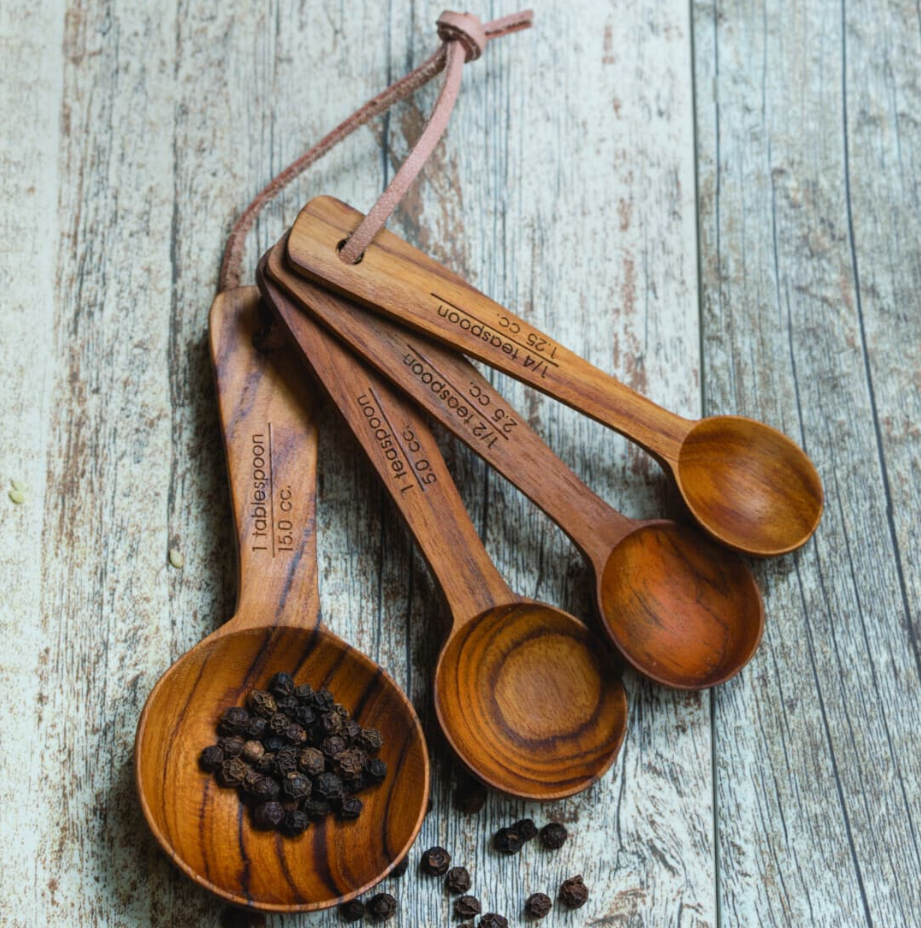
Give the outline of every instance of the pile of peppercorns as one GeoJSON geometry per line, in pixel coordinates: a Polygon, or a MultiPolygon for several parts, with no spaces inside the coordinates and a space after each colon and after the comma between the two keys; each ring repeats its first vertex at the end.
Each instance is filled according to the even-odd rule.
{"type": "Polygon", "coordinates": [[[202,768],[213,773],[224,787],[237,788],[242,801],[251,808],[254,824],[261,829],[276,829],[292,837],[303,833],[312,821],[321,820],[334,812],[340,819],[356,819],[364,806],[355,794],[384,780],[387,772],[386,762],[374,757],[384,742],[378,729],[363,729],[326,688],[315,691],[308,683],[297,685],[289,673],[274,674],[267,689],[250,691],[245,706],[232,706],[225,711],[218,726],[219,741],[203,750],[199,758],[202,768]]]}
{"type": "MultiPolygon", "coordinates": [[[[483,915],[480,900],[469,892],[473,883],[469,872],[464,866],[451,866],[451,855],[444,847],[435,846],[422,853],[420,869],[429,876],[444,876],[444,888],[456,897],[453,907],[455,916],[466,921],[458,928],[473,928],[471,920],[479,916],[478,928],[508,928],[509,920],[500,914],[488,912],[483,915]]],[[[541,843],[547,849],[556,850],[562,847],[568,836],[565,826],[552,821],[539,830],[532,819],[523,819],[508,827],[499,829],[493,838],[493,848],[508,855],[518,853],[526,843],[539,835],[541,843]]],[[[389,893],[378,893],[366,903],[359,899],[354,899],[340,906],[340,915],[346,922],[356,922],[367,914],[376,921],[384,921],[396,914],[397,900],[389,893]]],[[[563,881],[556,896],[562,904],[571,909],[579,908],[587,902],[589,893],[581,875],[563,881]]],[[[551,911],[553,902],[546,894],[538,892],[529,895],[524,904],[525,914],[532,919],[542,919],[551,911]]],[[[391,873],[391,877],[401,877],[406,871],[409,858],[405,858],[391,873]]]]}

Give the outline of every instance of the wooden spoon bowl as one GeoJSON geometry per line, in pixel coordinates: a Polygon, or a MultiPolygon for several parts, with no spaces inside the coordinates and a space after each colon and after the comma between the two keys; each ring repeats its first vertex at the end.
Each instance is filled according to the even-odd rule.
{"type": "Polygon", "coordinates": [[[664,520],[641,523],[614,547],[598,577],[597,593],[599,613],[606,618],[605,627],[620,652],[637,670],[657,682],[676,688],[697,689],[714,686],[732,677],[749,661],[759,646],[764,626],[763,604],[755,580],[742,561],[687,526],[664,520]]]}
{"type": "Polygon", "coordinates": [[[618,750],[624,734],[622,697],[605,683],[612,670],[589,629],[566,613],[543,604],[527,602],[491,608],[461,628],[446,644],[435,671],[435,706],[441,726],[455,753],[490,786],[541,801],[569,795],[574,787],[585,788],[618,750]],[[610,741],[610,732],[616,732],[616,741],[610,741]]]}
{"type": "Polygon", "coordinates": [[[425,748],[412,711],[404,695],[375,663],[326,630],[295,627],[224,629],[197,645],[161,678],[146,703],[137,736],[137,782],[144,812],[153,833],[172,861],[198,884],[230,902],[266,911],[293,912],[324,908],[360,894],[378,882],[409,850],[424,816],[427,787],[425,748]],[[252,688],[265,688],[274,672],[286,671],[316,687],[325,686],[361,720],[361,725],[380,729],[385,740],[379,756],[389,765],[384,783],[361,794],[365,807],[359,819],[343,822],[331,815],[295,839],[253,827],[250,811],[242,804],[236,790],[224,788],[197,764],[200,750],[215,741],[215,723],[227,707],[239,705],[252,688]]]}
{"type": "Polygon", "coordinates": [[[167,856],[195,882],[231,903],[270,912],[297,912],[326,908],[357,896],[382,879],[408,853],[427,811],[429,788],[428,756],[421,726],[410,702],[383,669],[320,624],[315,537],[316,429],[311,417],[312,396],[306,388],[297,357],[289,348],[263,356],[252,345],[259,326],[257,289],[243,288],[219,296],[211,310],[211,343],[227,457],[239,560],[237,609],[233,618],[177,661],[157,682],[141,714],[135,742],[135,776],[143,813],[167,856]],[[379,728],[385,741],[379,755],[389,767],[384,782],[359,794],[365,805],[359,819],[348,821],[327,817],[296,838],[258,829],[236,790],[225,788],[198,766],[201,750],[216,740],[216,724],[227,707],[242,704],[249,690],[265,687],[276,671],[292,673],[297,681],[329,689],[364,728],[379,728]]]}
{"type": "Polygon", "coordinates": [[[823,490],[817,471],[805,452],[783,434],[760,422],[738,416],[717,416],[696,422],[684,438],[673,469],[678,487],[694,518],[726,545],[761,556],[781,555],[795,549],[816,530],[823,510],[823,490]],[[753,526],[758,526],[757,543],[752,542],[753,526]]]}

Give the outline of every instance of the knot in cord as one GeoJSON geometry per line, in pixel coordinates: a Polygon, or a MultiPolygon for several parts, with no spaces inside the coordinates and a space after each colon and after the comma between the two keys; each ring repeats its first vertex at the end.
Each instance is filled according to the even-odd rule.
{"type": "Polygon", "coordinates": [[[486,31],[479,17],[468,13],[458,13],[445,10],[437,20],[437,30],[439,38],[444,42],[459,42],[465,51],[465,61],[469,62],[478,59],[482,54],[488,40],[486,31]]]}

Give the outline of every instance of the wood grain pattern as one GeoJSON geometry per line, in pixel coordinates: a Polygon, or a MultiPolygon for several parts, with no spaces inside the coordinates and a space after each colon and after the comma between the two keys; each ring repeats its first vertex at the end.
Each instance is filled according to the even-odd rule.
{"type": "MultiPolygon", "coordinates": [[[[286,243],[282,240],[263,258],[260,268],[292,301],[275,296],[290,327],[296,329],[298,312],[308,312],[386,378],[411,397],[515,485],[563,529],[592,564],[597,595],[597,612],[611,641],[634,668],[659,683],[680,688],[705,688],[729,680],[752,658],[762,637],[764,617],[760,595],[752,576],[740,559],[693,529],[668,520],[628,520],[589,490],[553,453],[526,422],[470,363],[449,349],[412,330],[405,329],[293,274],[284,263],[286,243]]],[[[309,339],[311,328],[300,337],[309,339]]]]}
{"type": "Polygon", "coordinates": [[[280,293],[263,275],[264,259],[259,274],[260,289],[358,440],[398,508],[445,596],[452,623],[435,671],[435,707],[443,731],[453,750],[479,779],[502,792],[538,801],[564,798],[585,790],[601,777],[615,760],[626,732],[627,704],[618,669],[604,645],[583,623],[559,609],[515,595],[497,571],[479,539],[432,434],[414,403],[397,394],[387,383],[280,293]]]}
{"type": "Polygon", "coordinates": [[[233,618],[176,662],[160,679],[147,700],[138,727],[135,750],[135,776],[145,818],[168,856],[191,879],[227,901],[264,911],[293,912],[327,908],[362,893],[382,879],[409,852],[428,807],[430,765],[421,726],[408,700],[382,668],[321,625],[317,579],[315,500],[318,435],[312,413],[313,401],[291,348],[260,355],[252,345],[260,325],[257,289],[241,288],[216,297],[210,316],[211,345],[227,460],[239,564],[237,606],[233,618]],[[328,817],[295,839],[255,828],[235,789],[224,789],[198,765],[198,753],[215,739],[216,720],[252,688],[266,688],[274,672],[289,671],[297,681],[329,689],[363,727],[379,728],[385,741],[379,755],[388,765],[388,776],[380,786],[361,794],[366,807],[354,822],[328,817]]]}

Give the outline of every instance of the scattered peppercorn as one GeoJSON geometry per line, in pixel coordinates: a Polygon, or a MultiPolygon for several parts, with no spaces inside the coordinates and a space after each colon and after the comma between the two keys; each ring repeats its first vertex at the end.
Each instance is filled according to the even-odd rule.
{"type": "Polygon", "coordinates": [[[471,879],[468,871],[465,867],[459,866],[450,869],[446,874],[445,883],[446,887],[451,893],[458,894],[466,893],[471,888],[471,879]]]}
{"type": "Polygon", "coordinates": [[[404,876],[408,869],[409,865],[409,855],[406,855],[393,869],[390,874],[391,877],[396,878],[400,878],[404,876]]]}
{"type": "Polygon", "coordinates": [[[564,881],[561,886],[558,895],[558,899],[565,905],[570,908],[579,908],[587,902],[589,893],[588,889],[585,885],[581,874],[564,881]]]}
{"type": "Polygon", "coordinates": [[[465,814],[471,815],[479,812],[485,804],[488,793],[487,788],[479,781],[467,776],[458,786],[453,795],[453,803],[454,807],[465,814]]]}
{"type": "Polygon", "coordinates": [[[511,828],[503,827],[496,832],[493,838],[493,845],[494,849],[502,853],[509,854],[517,854],[523,846],[524,842],[519,834],[511,828]]]}
{"type": "Polygon", "coordinates": [[[454,910],[456,915],[461,918],[473,918],[481,912],[481,906],[479,900],[475,897],[471,895],[462,895],[454,902],[454,910]]]}
{"type": "Polygon", "coordinates": [[[504,917],[495,913],[487,913],[479,921],[479,928],[507,928],[508,924],[508,920],[504,917]]]}
{"type": "Polygon", "coordinates": [[[538,835],[538,831],[537,827],[532,819],[529,818],[520,820],[510,827],[520,838],[524,842],[529,842],[538,835]]]}
{"type": "Polygon", "coordinates": [[[384,921],[391,918],[396,914],[397,908],[397,901],[393,896],[387,893],[379,893],[371,898],[367,904],[367,910],[373,919],[380,921],[384,921]]]}
{"type": "Polygon", "coordinates": [[[365,904],[359,899],[354,899],[339,906],[339,913],[341,918],[347,922],[354,922],[362,919],[365,913],[365,904]]]}
{"type": "Polygon", "coordinates": [[[203,749],[197,758],[201,768],[215,775],[222,785],[237,789],[241,799],[252,809],[253,824],[262,829],[276,829],[292,837],[303,833],[312,821],[320,820],[336,811],[341,819],[358,819],[365,805],[355,794],[382,781],[387,775],[387,763],[373,755],[384,743],[379,730],[363,728],[327,690],[314,691],[309,684],[296,685],[290,674],[276,673],[265,690],[253,690],[246,696],[246,706],[229,706],[217,722],[218,742],[203,749]]]}
{"type": "Polygon", "coordinates": [[[444,875],[447,871],[450,865],[451,857],[447,850],[439,846],[434,846],[423,853],[422,858],[421,866],[424,872],[434,876],[444,875]]]}
{"type": "Polygon", "coordinates": [[[555,850],[561,848],[567,839],[568,835],[566,828],[562,824],[551,822],[544,826],[540,831],[540,839],[544,847],[555,850]]]}
{"type": "Polygon", "coordinates": [[[530,918],[537,919],[542,919],[549,913],[552,908],[552,902],[549,896],[543,893],[538,892],[529,896],[525,904],[525,909],[526,913],[530,918]]]}

